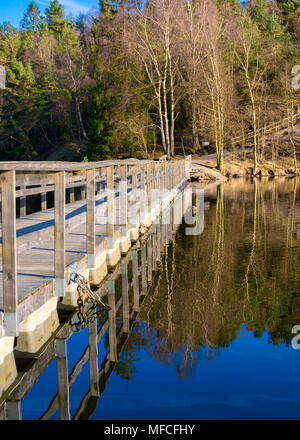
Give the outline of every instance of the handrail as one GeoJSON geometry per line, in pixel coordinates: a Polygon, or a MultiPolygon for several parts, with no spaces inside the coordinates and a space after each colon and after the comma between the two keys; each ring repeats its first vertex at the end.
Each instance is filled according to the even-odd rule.
{"type": "MultiPolygon", "coordinates": [[[[290,117],[286,117],[280,120],[267,125],[267,126],[261,128],[257,130],[257,134],[258,134],[262,131],[264,135],[266,133],[270,130],[275,130],[273,129],[277,127],[279,128],[284,122],[295,121],[300,117],[300,112],[290,117]]],[[[248,140],[249,137],[253,136],[253,131],[252,131],[241,135],[240,135],[231,139],[231,145],[233,145],[237,143],[241,140],[248,140]]],[[[282,130],[286,128],[286,126],[285,126],[280,129],[282,130]]]]}

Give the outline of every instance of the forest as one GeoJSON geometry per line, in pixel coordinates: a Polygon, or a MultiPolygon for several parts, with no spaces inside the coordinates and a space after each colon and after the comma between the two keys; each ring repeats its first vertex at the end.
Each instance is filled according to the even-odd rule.
{"type": "MultiPolygon", "coordinates": [[[[6,69],[6,88],[0,91],[0,160],[62,160],[89,161],[125,157],[149,158],[158,155],[174,156],[183,152],[203,153],[203,144],[208,141],[217,155],[218,169],[222,168],[223,151],[230,146],[232,138],[250,130],[253,134],[254,161],[260,153],[259,130],[271,123],[298,112],[299,95],[291,83],[300,61],[300,0],[251,0],[243,3],[238,0],[100,0],[98,11],[85,15],[66,17],[62,6],[58,0],[52,0],[42,15],[35,1],[30,2],[18,29],[5,21],[0,24],[0,65],[6,69]]],[[[290,154],[296,156],[295,145],[292,141],[290,154]]]]}

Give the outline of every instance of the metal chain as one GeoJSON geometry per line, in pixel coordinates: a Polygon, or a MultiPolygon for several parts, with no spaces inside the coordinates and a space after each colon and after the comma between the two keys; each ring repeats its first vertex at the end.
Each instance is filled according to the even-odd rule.
{"type": "Polygon", "coordinates": [[[107,311],[112,310],[109,306],[103,303],[100,297],[97,293],[92,291],[88,282],[83,276],[75,272],[73,272],[70,276],[69,280],[77,284],[77,291],[78,295],[77,304],[79,309],[76,315],[78,319],[78,321],[71,320],[71,327],[74,332],[78,332],[86,328],[88,324],[93,322],[102,314],[103,309],[107,311]],[[92,307],[88,307],[92,302],[92,307]]]}

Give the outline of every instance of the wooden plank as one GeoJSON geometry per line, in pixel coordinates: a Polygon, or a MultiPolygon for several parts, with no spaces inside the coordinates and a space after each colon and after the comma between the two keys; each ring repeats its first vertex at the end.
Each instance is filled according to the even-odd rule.
{"type": "Polygon", "coordinates": [[[54,209],[55,215],[55,224],[54,229],[55,247],[54,269],[55,283],[55,295],[61,297],[65,296],[65,172],[63,171],[55,174],[55,205],[54,209]]]}
{"type": "Polygon", "coordinates": [[[16,173],[15,184],[17,186],[28,186],[53,184],[54,182],[54,176],[50,174],[43,174],[23,173],[18,173],[17,175],[16,173]]]}
{"type": "Polygon", "coordinates": [[[0,171],[5,171],[14,170],[22,172],[30,172],[34,171],[39,172],[43,172],[76,171],[84,170],[91,167],[98,168],[104,166],[119,165],[125,161],[111,160],[109,161],[102,161],[85,163],[79,162],[48,161],[12,161],[0,162],[0,171]]]}
{"type": "Polygon", "coordinates": [[[15,171],[8,171],[1,175],[2,209],[2,253],[3,287],[3,297],[4,319],[5,334],[8,336],[18,336],[18,319],[17,310],[18,300],[17,277],[17,262],[16,239],[16,213],[15,190],[15,171]]]}

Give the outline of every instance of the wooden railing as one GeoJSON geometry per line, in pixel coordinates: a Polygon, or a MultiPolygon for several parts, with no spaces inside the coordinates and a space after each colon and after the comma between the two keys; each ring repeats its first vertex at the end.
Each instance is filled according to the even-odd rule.
{"type": "MultiPolygon", "coordinates": [[[[272,132],[275,132],[283,130],[287,128],[289,124],[293,123],[294,124],[299,122],[300,118],[300,113],[297,113],[291,117],[287,117],[273,123],[267,125],[257,130],[257,134],[258,138],[263,137],[268,134],[272,132]]],[[[251,132],[244,133],[243,135],[240,135],[231,139],[231,145],[233,146],[250,140],[251,142],[253,139],[253,131],[249,131],[251,132]]]]}

